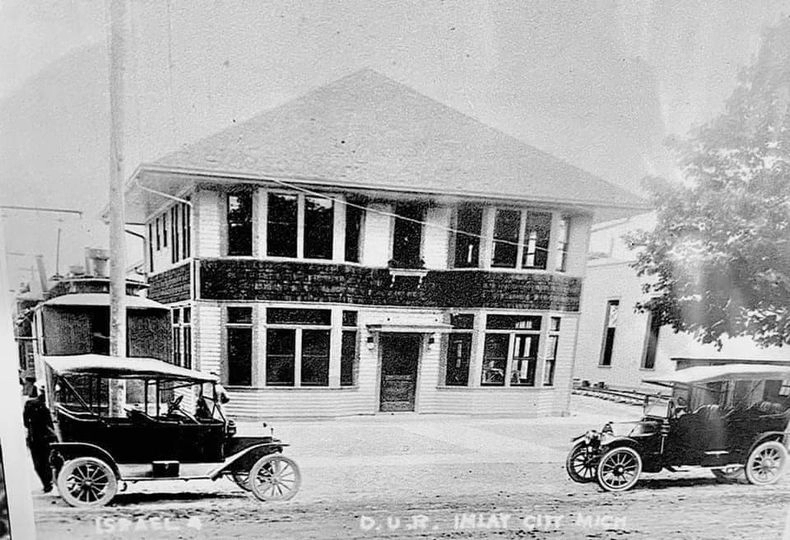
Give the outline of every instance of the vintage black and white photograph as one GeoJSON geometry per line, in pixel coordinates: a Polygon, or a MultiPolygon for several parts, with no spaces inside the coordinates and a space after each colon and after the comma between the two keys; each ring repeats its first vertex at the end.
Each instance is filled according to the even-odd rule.
{"type": "Polygon", "coordinates": [[[790,539],[790,0],[348,0],[283,2],[266,0],[0,0],[0,436],[0,538],[27,539],[454,539],[483,538],[790,539]]]}

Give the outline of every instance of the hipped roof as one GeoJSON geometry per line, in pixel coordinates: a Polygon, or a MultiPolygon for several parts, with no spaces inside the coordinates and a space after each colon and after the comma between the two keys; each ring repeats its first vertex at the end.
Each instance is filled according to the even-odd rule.
{"type": "Polygon", "coordinates": [[[602,208],[645,209],[645,202],[635,195],[415,91],[372,70],[366,69],[316,89],[302,96],[164,157],[152,164],[141,166],[141,172],[173,172],[194,173],[227,178],[239,177],[264,180],[270,178],[333,187],[507,198],[517,200],[559,204],[575,204],[602,208]]]}

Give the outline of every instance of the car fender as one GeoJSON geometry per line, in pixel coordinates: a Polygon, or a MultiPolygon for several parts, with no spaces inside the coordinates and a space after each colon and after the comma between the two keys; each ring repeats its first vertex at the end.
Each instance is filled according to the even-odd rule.
{"type": "Polygon", "coordinates": [[[748,451],[745,455],[748,459],[748,457],[756,447],[763,443],[768,441],[775,440],[781,442],[787,447],[788,439],[790,434],[787,432],[783,432],[775,431],[773,432],[766,432],[762,433],[758,436],[750,447],[748,451]]]}
{"type": "Polygon", "coordinates": [[[637,451],[641,454],[642,445],[635,439],[625,436],[619,436],[615,437],[608,437],[605,441],[601,440],[601,454],[602,454],[612,449],[620,447],[630,447],[637,451]]]}
{"type": "Polygon", "coordinates": [[[119,478],[120,474],[117,463],[107,451],[97,445],[89,443],[71,442],[59,442],[50,444],[50,461],[58,472],[64,462],[77,457],[92,457],[100,459],[108,464],[119,478]]]}
{"type": "Polygon", "coordinates": [[[215,479],[229,471],[233,468],[232,466],[246,460],[252,459],[256,460],[265,455],[282,452],[283,447],[287,445],[279,441],[270,441],[248,446],[236,453],[226,458],[220,467],[210,473],[209,478],[215,479]]]}

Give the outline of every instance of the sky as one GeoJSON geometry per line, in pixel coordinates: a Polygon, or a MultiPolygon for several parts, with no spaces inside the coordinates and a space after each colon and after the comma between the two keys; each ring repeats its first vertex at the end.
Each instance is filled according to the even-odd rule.
{"type": "MultiPolygon", "coordinates": [[[[680,135],[718,115],[734,85],[736,73],[756,54],[762,29],[790,13],[790,0],[670,0],[483,2],[346,0],[331,2],[288,2],[200,0],[141,0],[128,3],[126,33],[128,47],[123,101],[125,173],[167,153],[359,69],[369,67],[545,151],[551,153],[623,187],[638,192],[640,179],[646,175],[675,176],[673,159],[662,142],[670,135],[680,135]]],[[[49,271],[54,272],[57,229],[62,228],[60,271],[82,260],[84,246],[107,246],[106,227],[95,217],[107,201],[109,166],[109,114],[106,4],[95,0],[0,0],[0,204],[74,208],[85,212],[83,219],[5,211],[7,248],[14,253],[44,253],[49,271]]],[[[10,261],[11,270],[22,280],[31,258],[14,255],[10,261]]],[[[137,239],[128,237],[133,253],[139,252],[137,239]]]]}

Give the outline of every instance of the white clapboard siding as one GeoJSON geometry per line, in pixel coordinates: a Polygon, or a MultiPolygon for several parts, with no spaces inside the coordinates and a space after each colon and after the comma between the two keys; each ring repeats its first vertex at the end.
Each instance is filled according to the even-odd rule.
{"type": "Polygon", "coordinates": [[[369,414],[375,413],[370,394],[354,387],[337,389],[297,388],[280,389],[274,388],[246,389],[230,388],[229,393],[230,401],[226,408],[230,416],[237,418],[248,418],[261,419],[289,417],[330,417],[369,414]]]}
{"type": "Polygon", "coordinates": [[[201,190],[196,193],[196,200],[198,220],[196,224],[198,235],[197,250],[194,255],[197,257],[220,257],[220,231],[221,227],[220,204],[220,193],[210,190],[201,190]]]}
{"type": "Polygon", "coordinates": [[[220,373],[221,359],[221,336],[222,332],[221,319],[221,310],[219,306],[198,301],[193,304],[193,338],[196,348],[195,353],[196,357],[195,368],[205,372],[215,372],[220,373]]]}
{"type": "Polygon", "coordinates": [[[361,263],[365,266],[376,267],[386,267],[390,257],[391,227],[392,218],[379,212],[391,213],[393,210],[391,205],[381,204],[371,204],[365,216],[364,235],[364,241],[362,255],[363,259],[361,263]]]}
{"type": "Polygon", "coordinates": [[[592,222],[592,218],[588,216],[574,216],[571,220],[569,234],[567,267],[566,271],[569,276],[584,277],[587,263],[587,257],[589,245],[590,229],[592,222]]]}
{"type": "Polygon", "coordinates": [[[429,209],[426,214],[426,225],[424,228],[424,242],[423,251],[426,269],[446,269],[448,259],[449,233],[448,229],[451,224],[451,208],[447,207],[434,207],[429,209]]]}

